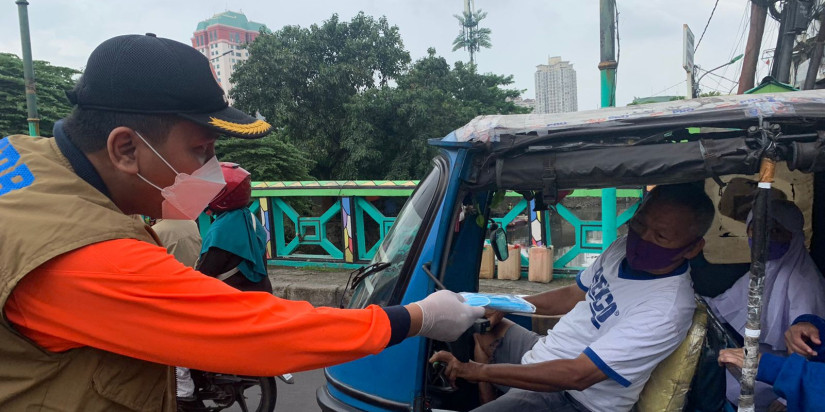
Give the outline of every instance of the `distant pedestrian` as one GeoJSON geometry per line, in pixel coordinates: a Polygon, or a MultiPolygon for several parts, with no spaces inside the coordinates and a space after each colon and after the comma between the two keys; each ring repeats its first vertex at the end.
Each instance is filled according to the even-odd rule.
{"type": "Polygon", "coordinates": [[[199,258],[202,241],[198,226],[194,221],[190,220],[164,219],[158,219],[152,228],[158,236],[162,246],[166,247],[168,253],[175,257],[175,259],[187,266],[194,268],[199,258]]]}

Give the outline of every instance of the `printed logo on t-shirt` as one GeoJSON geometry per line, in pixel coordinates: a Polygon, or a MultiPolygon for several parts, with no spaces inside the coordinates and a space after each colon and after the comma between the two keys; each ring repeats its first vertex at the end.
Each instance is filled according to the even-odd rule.
{"type": "Polygon", "coordinates": [[[0,140],[0,196],[14,190],[28,186],[34,181],[34,177],[28,167],[24,163],[20,163],[20,154],[9,142],[7,137],[0,140]]]}
{"type": "Polygon", "coordinates": [[[603,268],[599,267],[594,276],[590,287],[587,294],[590,299],[589,305],[591,313],[591,322],[598,330],[604,322],[611,316],[618,313],[616,303],[612,294],[609,288],[610,286],[603,274],[603,268]]]}

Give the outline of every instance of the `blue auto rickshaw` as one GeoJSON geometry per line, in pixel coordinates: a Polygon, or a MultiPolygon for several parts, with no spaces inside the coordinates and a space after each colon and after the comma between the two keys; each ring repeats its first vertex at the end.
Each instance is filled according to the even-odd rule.
{"type": "MultiPolygon", "coordinates": [[[[440,287],[455,291],[478,292],[480,262],[485,241],[489,238],[490,206],[497,191],[514,191],[534,201],[537,210],[553,208],[564,190],[595,188],[643,188],[648,185],[706,181],[707,191],[720,190],[730,176],[753,176],[769,161],[810,177],[814,203],[825,194],[825,90],[770,94],[723,96],[572,113],[481,116],[443,138],[428,141],[440,150],[432,169],[406,203],[372,261],[355,279],[356,286],[348,307],[359,308],[370,304],[393,305],[417,301],[440,287]]],[[[476,385],[466,382],[453,388],[445,384],[427,362],[433,351],[448,350],[464,361],[473,358],[472,328],[452,344],[415,337],[372,356],[325,369],[327,383],[317,390],[318,403],[324,411],[398,411],[469,410],[478,405],[476,385]]],[[[811,255],[825,257],[825,207],[812,207],[813,233],[811,255]]],[[[706,330],[713,325],[698,311],[687,344],[702,345],[706,330]]],[[[695,370],[697,359],[675,357],[669,369],[695,370]]],[[[747,265],[715,265],[702,263],[705,271],[747,270],[747,265]]],[[[501,244],[501,229],[492,231],[492,245],[501,244]]],[[[668,389],[649,396],[646,389],[642,396],[672,397],[668,389]]],[[[710,282],[695,282],[696,287],[718,287],[710,282]]],[[[754,215],[764,215],[755,200],[754,215]]],[[[686,402],[671,402],[680,411],[686,402]]],[[[689,387],[692,375],[681,378],[689,387]]],[[[656,410],[642,405],[639,410],[656,410]]],[[[662,380],[653,376],[648,383],[662,380]]]]}

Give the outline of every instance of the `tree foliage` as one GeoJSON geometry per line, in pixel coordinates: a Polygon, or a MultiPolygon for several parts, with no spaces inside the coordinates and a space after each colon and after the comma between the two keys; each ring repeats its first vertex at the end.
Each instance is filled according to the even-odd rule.
{"type": "Polygon", "coordinates": [[[305,154],[277,133],[273,133],[261,139],[249,140],[234,138],[222,138],[216,144],[216,155],[222,161],[237,163],[250,172],[254,181],[273,181],[306,180],[311,179],[309,173],[312,163],[305,154]]]}
{"type": "MultiPolygon", "coordinates": [[[[42,135],[51,135],[54,123],[69,114],[72,107],[65,95],[66,91],[72,89],[75,84],[74,76],[81,73],[74,69],[52,65],[45,61],[33,61],[36,84],[38,113],[40,118],[40,127],[42,135]]],[[[26,98],[22,59],[13,54],[5,53],[0,53],[0,137],[15,134],[28,134],[26,98]]]]}
{"type": "Polygon", "coordinates": [[[490,39],[491,31],[489,28],[483,28],[479,27],[480,21],[487,17],[487,13],[480,9],[477,11],[466,11],[461,15],[453,15],[458,20],[461,27],[461,31],[457,37],[453,40],[453,47],[452,51],[463,49],[468,51],[470,56],[470,64],[474,64],[474,57],[476,52],[480,51],[481,47],[488,48],[492,46],[490,39]]]}
{"type": "MultiPolygon", "coordinates": [[[[506,99],[520,96],[520,90],[504,88],[513,82],[512,76],[478,73],[474,65],[458,62],[452,67],[431,48],[428,56],[412,63],[395,26],[390,26],[385,18],[376,19],[358,13],[350,22],[340,22],[336,14],[322,24],[304,28],[288,26],[270,34],[263,33],[249,46],[250,58],[239,66],[234,75],[232,96],[237,107],[248,112],[258,112],[277,128],[279,134],[312,161],[309,174],[320,180],[341,179],[400,179],[421,178],[429,168],[434,152],[427,144],[427,138],[442,137],[479,115],[527,112],[506,99]]],[[[305,162],[297,156],[294,162],[305,162]]],[[[259,161],[266,161],[264,156],[258,156],[259,161]]]]}
{"type": "Polygon", "coordinates": [[[501,88],[513,83],[512,77],[477,73],[474,66],[457,62],[452,70],[443,57],[435,56],[435,50],[429,49],[429,56],[418,60],[408,72],[398,78],[398,86],[366,91],[347,106],[348,122],[343,147],[347,149],[347,155],[340,167],[341,176],[375,179],[411,179],[422,178],[431,168],[430,162],[436,151],[426,143],[428,138],[441,138],[480,114],[495,114],[525,113],[529,109],[519,108],[506,99],[520,96],[520,90],[501,88]]]}
{"type": "Polygon", "coordinates": [[[320,179],[331,179],[344,154],[341,144],[345,117],[345,106],[357,94],[389,83],[401,73],[410,60],[409,53],[404,49],[397,27],[389,25],[385,17],[376,20],[359,12],[350,22],[341,22],[336,14],[321,24],[306,28],[287,26],[270,34],[262,33],[249,47],[250,59],[238,67],[232,78],[234,85],[232,96],[239,108],[249,112],[259,112],[295,144],[306,151],[315,163],[313,174],[320,179]]]}

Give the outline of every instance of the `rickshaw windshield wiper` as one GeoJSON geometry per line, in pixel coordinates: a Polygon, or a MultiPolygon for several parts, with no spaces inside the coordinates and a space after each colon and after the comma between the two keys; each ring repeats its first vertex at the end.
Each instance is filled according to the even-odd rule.
{"type": "Polygon", "coordinates": [[[346,290],[351,289],[355,289],[355,287],[369,275],[383,270],[392,265],[388,262],[376,262],[371,264],[361,267],[351,272],[346,285],[344,289],[344,293],[341,294],[339,306],[340,308],[344,308],[344,301],[346,294],[346,290]]]}
{"type": "Polygon", "coordinates": [[[353,289],[364,279],[368,276],[372,274],[383,270],[392,265],[388,262],[376,262],[369,265],[362,267],[351,273],[352,283],[350,288],[353,289]]]}

